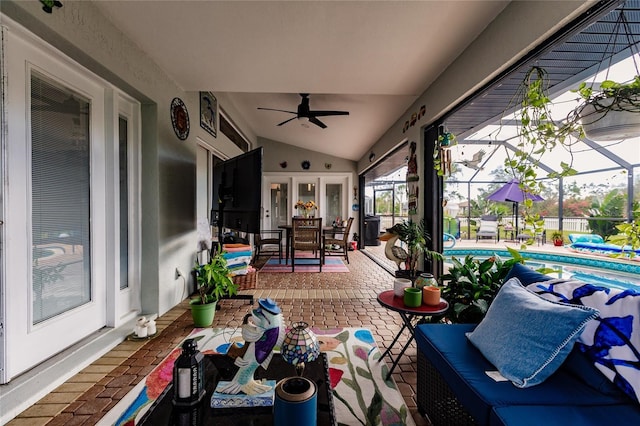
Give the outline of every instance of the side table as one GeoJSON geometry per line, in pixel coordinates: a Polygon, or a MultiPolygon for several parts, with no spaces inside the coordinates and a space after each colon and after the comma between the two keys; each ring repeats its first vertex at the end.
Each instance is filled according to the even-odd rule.
{"type": "Polygon", "coordinates": [[[432,322],[445,314],[449,307],[448,302],[440,298],[440,303],[436,306],[432,306],[424,304],[418,307],[409,307],[405,306],[403,297],[396,297],[393,290],[388,290],[378,294],[377,299],[381,306],[393,311],[398,312],[403,321],[403,326],[394,338],[392,342],[382,355],[378,361],[380,362],[384,357],[388,355],[392,361],[392,365],[385,379],[389,379],[393,371],[406,350],[415,337],[414,330],[416,325],[427,322],[425,317],[430,317],[432,322]],[[393,347],[405,329],[409,331],[410,337],[395,360],[390,352],[393,347]]]}

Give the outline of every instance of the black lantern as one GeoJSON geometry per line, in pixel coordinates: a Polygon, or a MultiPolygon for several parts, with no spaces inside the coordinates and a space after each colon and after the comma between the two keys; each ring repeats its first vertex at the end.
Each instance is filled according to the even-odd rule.
{"type": "Polygon", "coordinates": [[[205,393],[204,384],[204,367],[203,363],[204,357],[202,353],[197,349],[197,342],[193,339],[186,339],[182,346],[182,352],[175,362],[173,372],[174,404],[181,406],[190,406],[196,404],[201,400],[205,393]]]}

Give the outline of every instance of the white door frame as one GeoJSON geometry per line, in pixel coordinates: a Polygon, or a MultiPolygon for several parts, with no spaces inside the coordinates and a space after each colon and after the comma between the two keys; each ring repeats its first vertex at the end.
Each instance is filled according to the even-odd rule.
{"type": "MultiPolygon", "coordinates": [[[[316,202],[318,205],[318,210],[316,216],[322,217],[326,219],[326,210],[324,204],[324,199],[326,194],[325,185],[328,183],[340,183],[345,185],[342,203],[343,218],[346,219],[351,215],[351,189],[353,186],[353,174],[348,172],[321,172],[317,173],[301,172],[296,173],[278,172],[265,172],[263,175],[263,194],[262,201],[263,205],[262,209],[263,213],[263,229],[270,229],[270,217],[267,218],[265,212],[270,205],[270,183],[288,183],[289,208],[288,223],[291,224],[291,217],[297,214],[294,207],[295,203],[298,199],[298,184],[303,183],[312,183],[316,185],[316,202]]],[[[323,226],[328,225],[324,222],[323,226]]]]}
{"type": "Polygon", "coordinates": [[[31,368],[41,361],[107,325],[118,326],[140,308],[140,289],[131,288],[121,293],[119,286],[119,245],[115,230],[119,229],[118,182],[117,119],[119,114],[129,115],[136,124],[131,128],[138,145],[134,150],[129,171],[134,183],[130,189],[130,196],[133,200],[130,228],[133,236],[130,249],[133,254],[130,283],[139,283],[140,235],[140,176],[139,135],[140,107],[137,103],[7,17],[2,15],[3,50],[2,73],[5,97],[2,112],[3,131],[0,135],[2,154],[2,220],[11,226],[2,225],[0,277],[0,320],[0,383],[6,383],[18,374],[31,368]],[[31,164],[30,85],[31,70],[35,70],[80,94],[91,102],[90,133],[91,285],[91,301],[53,318],[33,325],[32,309],[31,164]]]}

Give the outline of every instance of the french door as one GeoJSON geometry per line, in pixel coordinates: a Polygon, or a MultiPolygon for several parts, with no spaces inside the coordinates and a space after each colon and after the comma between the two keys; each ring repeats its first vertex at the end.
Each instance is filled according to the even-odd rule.
{"type": "Polygon", "coordinates": [[[325,173],[317,175],[299,174],[290,175],[278,172],[264,173],[263,182],[263,194],[262,198],[263,212],[262,229],[276,229],[281,225],[290,224],[292,216],[299,214],[295,207],[297,200],[305,202],[313,200],[319,208],[313,214],[323,218],[323,226],[331,225],[335,220],[345,221],[351,214],[351,205],[350,190],[352,179],[350,174],[342,173],[325,173]]]}
{"type": "Polygon", "coordinates": [[[3,200],[2,281],[0,291],[0,312],[4,313],[0,363],[0,383],[4,383],[107,325],[117,326],[139,310],[139,205],[137,200],[139,189],[138,106],[50,47],[16,27],[12,32],[2,28],[5,56],[2,66],[8,82],[2,89],[6,92],[2,140],[4,159],[2,180],[3,200]]]}
{"type": "Polygon", "coordinates": [[[291,201],[291,182],[289,177],[283,176],[271,176],[265,175],[263,182],[263,214],[262,229],[267,230],[277,230],[278,226],[290,223],[292,205],[291,201]]]}

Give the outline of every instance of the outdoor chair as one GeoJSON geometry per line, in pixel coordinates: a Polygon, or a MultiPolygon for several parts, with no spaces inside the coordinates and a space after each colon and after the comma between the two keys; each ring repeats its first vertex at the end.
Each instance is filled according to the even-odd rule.
{"type": "Polygon", "coordinates": [[[313,257],[318,259],[320,272],[322,272],[322,266],[324,262],[324,250],[322,238],[323,229],[322,228],[322,218],[292,218],[291,243],[292,272],[295,272],[296,253],[300,251],[312,251],[313,257]]]}
{"type": "Polygon", "coordinates": [[[280,264],[282,260],[282,229],[277,230],[262,230],[258,233],[254,234],[254,238],[255,252],[253,262],[255,263],[258,258],[266,255],[273,256],[278,255],[280,264]]]}
{"type": "Polygon", "coordinates": [[[483,215],[481,217],[480,224],[476,233],[476,243],[480,239],[495,239],[496,244],[499,240],[498,225],[498,220],[497,216],[493,215],[483,215]]]}
{"type": "Polygon", "coordinates": [[[323,238],[324,254],[325,256],[343,256],[347,263],[349,263],[348,254],[348,246],[349,248],[348,238],[351,226],[354,218],[350,216],[344,229],[334,229],[325,232],[331,234],[331,237],[325,234],[323,238]],[[342,234],[341,238],[335,238],[336,234],[342,234]]]}
{"type": "Polygon", "coordinates": [[[518,231],[516,238],[518,242],[523,242],[528,240],[534,238],[538,246],[542,244],[546,244],[546,230],[543,229],[538,232],[534,232],[534,230],[525,225],[522,229],[518,231]]]}

